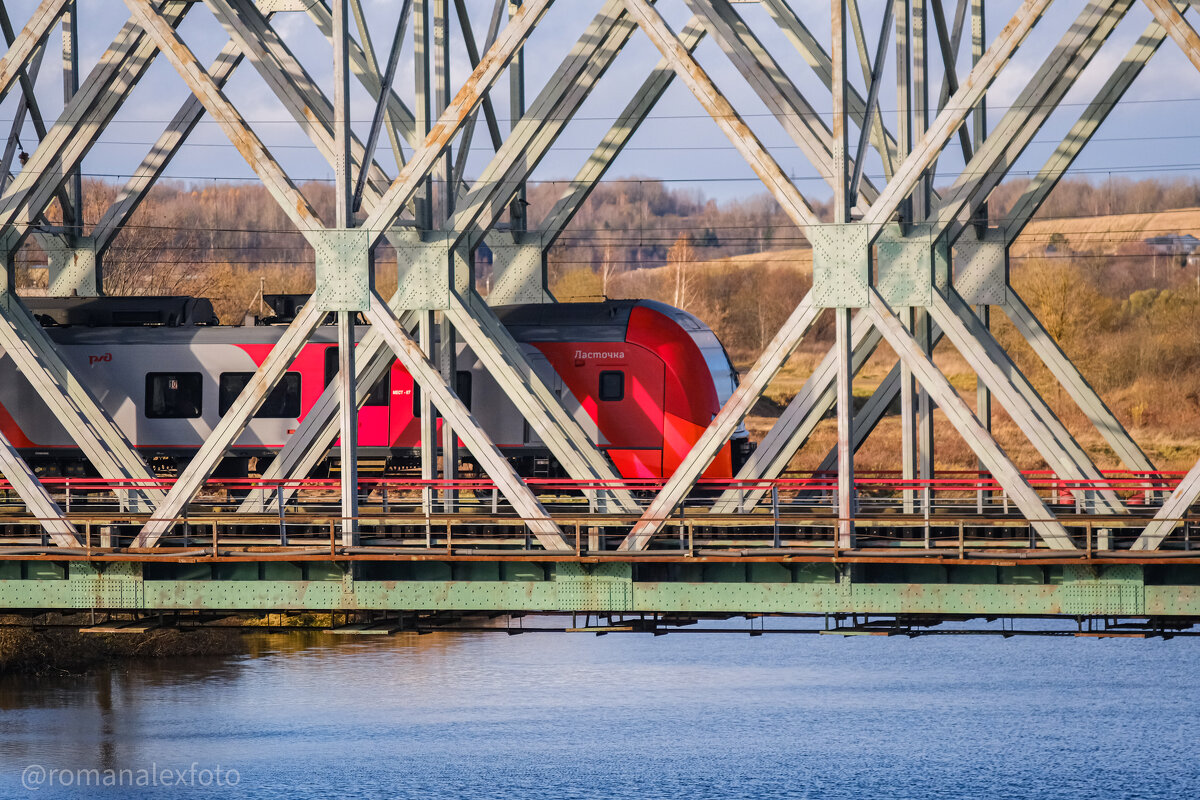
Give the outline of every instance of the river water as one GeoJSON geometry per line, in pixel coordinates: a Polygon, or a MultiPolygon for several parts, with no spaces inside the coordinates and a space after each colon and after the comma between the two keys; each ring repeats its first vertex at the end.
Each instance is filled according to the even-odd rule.
{"type": "Polygon", "coordinates": [[[499,798],[964,798],[1187,798],[1200,796],[1200,704],[1197,699],[1199,640],[1129,641],[958,636],[906,638],[717,634],[609,635],[438,633],[348,641],[318,634],[259,636],[250,655],[203,660],[137,663],[83,677],[0,679],[0,797],[499,798]]]}

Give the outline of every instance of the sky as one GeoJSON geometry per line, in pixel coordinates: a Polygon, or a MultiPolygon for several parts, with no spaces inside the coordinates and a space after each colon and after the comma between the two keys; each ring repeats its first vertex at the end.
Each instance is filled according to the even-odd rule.
{"type": "MultiPolygon", "coordinates": [[[[1078,161],[1072,173],[1093,178],[1196,175],[1200,170],[1200,74],[1168,39],[1078,161]]],[[[764,187],[685,86],[676,80],[611,170],[608,179],[650,176],[724,200],[762,194],[764,187]]],[[[120,181],[130,174],[186,97],[186,87],[164,58],[158,59],[85,161],[84,174],[120,181]]],[[[638,31],[533,176],[535,180],[563,180],[572,177],[660,57],[647,37],[638,31]]],[[[227,94],[295,182],[332,179],[333,173],[250,64],[244,64],[227,86],[227,94]]],[[[830,189],[717,46],[706,39],[696,57],[805,196],[826,200],[830,189]]],[[[1013,176],[1035,173],[1150,21],[1150,13],[1137,2],[1013,169],[1013,176]]],[[[602,5],[598,0],[557,0],[527,44],[527,97],[533,98],[602,5]]],[[[995,124],[1072,22],[1082,2],[1056,0],[988,94],[990,124],[995,124]]],[[[168,169],[167,176],[191,183],[252,179],[252,171],[211,119],[206,118],[168,169]]],[[[801,91],[828,120],[832,99],[808,66],[756,2],[735,5],[801,91]]],[[[331,91],[333,51],[304,13],[277,14],[275,26],[315,79],[331,91]]],[[[85,76],[129,15],[122,0],[81,0],[81,62],[85,76]]],[[[228,39],[209,10],[198,3],[179,30],[202,61],[208,63],[228,39]]],[[[372,37],[383,61],[399,14],[399,0],[363,0],[372,37]]],[[[61,72],[56,58],[48,58],[37,83],[44,114],[55,118],[61,108],[61,72]]],[[[829,43],[829,0],[791,0],[793,8],[821,41],[829,43]]],[[[896,128],[894,54],[889,50],[880,107],[890,127],[896,128]]],[[[352,91],[352,114],[359,137],[365,138],[374,104],[357,83],[352,91]]],[[[406,40],[395,88],[410,104],[413,95],[412,36],[406,40]]],[[[1001,29],[1019,5],[1015,0],[989,0],[987,24],[992,33],[1001,29]]],[[[479,125],[468,165],[467,178],[477,175],[491,154],[483,124],[479,125]]],[[[684,0],[659,0],[658,8],[677,32],[690,16],[684,0]]],[[[451,81],[456,88],[470,71],[455,22],[451,81]]],[[[860,0],[872,50],[884,7],[879,0],[860,0]]],[[[938,185],[949,183],[963,164],[956,144],[939,161],[938,185]]],[[[491,11],[491,0],[466,0],[480,42],[491,11]]],[[[6,0],[14,27],[21,28],[36,4],[35,0],[6,0]]],[[[504,129],[509,123],[507,81],[503,78],[492,93],[504,129]]],[[[10,124],[19,92],[12,91],[0,107],[0,120],[10,124]]],[[[385,139],[376,155],[390,175],[396,168],[385,139]]],[[[849,74],[865,96],[865,84],[852,49],[849,74]]],[[[27,123],[20,140],[27,151],[37,143],[33,127],[27,123]]],[[[868,161],[867,173],[882,184],[878,158],[868,161]]],[[[960,54],[960,76],[969,68],[969,43],[960,54]]],[[[852,149],[858,131],[851,128],[852,149]]]]}

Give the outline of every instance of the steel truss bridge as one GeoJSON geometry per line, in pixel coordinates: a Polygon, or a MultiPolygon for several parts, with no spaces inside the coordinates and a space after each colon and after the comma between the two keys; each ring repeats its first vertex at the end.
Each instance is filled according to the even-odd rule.
{"type": "Polygon", "coordinates": [[[933,0],[756,3],[823,85],[783,69],[740,0],[498,1],[483,10],[472,0],[398,0],[395,32],[369,26],[358,0],[124,0],[129,18],[86,76],[77,61],[92,3],[40,0],[23,21],[0,3],[7,52],[0,61],[0,94],[14,121],[0,169],[0,243],[9,265],[0,293],[0,343],[85,453],[101,480],[40,480],[9,441],[0,441],[6,498],[0,512],[0,609],[102,611],[588,612],[670,619],[741,614],[889,615],[908,624],[973,617],[1068,617],[1155,631],[1185,630],[1200,614],[1200,559],[1190,551],[1200,464],[1182,476],[1160,473],[1008,282],[1008,250],[1158,50],[1177,46],[1200,69],[1200,37],[1186,17],[1195,0],[1082,0],[1048,15],[1054,1],[933,0]],[[665,482],[625,482],[527,361],[490,307],[515,302],[555,302],[546,285],[546,254],[673,82],[690,92],[814,247],[814,283],[678,469],[665,482]],[[31,314],[14,287],[12,256],[31,236],[48,255],[51,295],[100,294],[106,250],[202,119],[219,126],[315,253],[316,290],[195,457],[170,481],[156,477],[31,314]],[[215,469],[305,342],[332,312],[337,317],[341,364],[337,378],[259,479],[235,486],[213,479],[215,469]],[[139,102],[138,84],[154,60],[169,64],[187,87],[176,114],[93,227],[83,225],[81,163],[122,108],[139,102]],[[527,219],[524,185],[628,43],[645,36],[661,57],[611,116],[612,124],[541,221],[527,219]],[[354,410],[394,357],[423,388],[422,478],[368,480],[357,475],[354,410]],[[433,347],[466,342],[568,474],[569,481],[522,480],[454,393],[454,346],[433,347]],[[334,219],[323,219],[222,88],[235,71],[253,70],[336,174],[334,219]],[[825,311],[835,318],[836,340],[733,482],[708,484],[699,477],[825,311]],[[696,55],[704,38],[703,61],[728,61],[833,191],[833,221],[824,223],[696,55]],[[1102,472],[989,330],[992,314],[1005,315],[1120,460],[1122,472],[1102,472]],[[1044,125],[1071,89],[1100,72],[1097,91],[1005,216],[989,216],[987,200],[1044,125]],[[895,475],[855,475],[855,452],[898,398],[903,432],[895,475]],[[1044,472],[1023,474],[991,433],[992,404],[1001,405],[1045,463],[1044,472]],[[836,412],[838,443],[815,475],[794,477],[787,466],[826,413],[836,412]],[[947,339],[980,378],[975,408],[963,401],[930,355],[947,339]],[[978,474],[935,474],[934,446],[938,435],[960,435],[979,458],[978,474]],[[900,361],[862,407],[852,404],[855,373],[884,342],[900,361]],[[205,65],[185,39],[185,17],[213,17],[228,37],[215,60],[205,65]],[[539,42],[573,27],[579,38],[558,65],[536,61],[540,89],[527,98],[525,76],[539,42]],[[1096,55],[1135,7],[1150,22],[1121,61],[1107,62],[1096,55]],[[292,52],[283,27],[314,26],[330,44],[333,81],[322,86],[329,55],[292,52]],[[396,251],[400,288],[388,299],[374,289],[372,253],[384,241],[396,251]],[[485,240],[495,257],[495,282],[486,298],[477,293],[472,253],[485,240]],[[64,111],[47,119],[50,59],[61,43],[64,111]],[[1000,76],[1025,75],[1015,101],[989,114],[988,92],[1000,76]],[[1026,57],[1021,47],[1037,26],[1059,26],[1048,54],[1026,57]],[[375,100],[369,128],[350,119],[351,81],[375,100]],[[333,483],[308,478],[333,447],[344,469],[333,483]],[[960,150],[965,167],[949,180],[936,164],[947,148],[960,150]],[[27,119],[40,139],[27,158],[13,159],[27,119]],[[485,150],[489,159],[476,178],[465,176],[466,154],[485,150]],[[468,480],[459,474],[458,440],[480,470],[468,480]],[[397,88],[399,62],[410,58],[416,85],[397,88]],[[451,76],[452,54],[465,52],[470,73],[451,76]],[[360,314],[371,326],[357,348],[349,346],[360,314]],[[445,417],[440,461],[432,406],[445,417]],[[392,175],[378,162],[379,149],[391,148],[392,175]],[[492,101],[506,79],[508,110],[492,101]],[[63,224],[45,221],[55,205],[63,224]]]}

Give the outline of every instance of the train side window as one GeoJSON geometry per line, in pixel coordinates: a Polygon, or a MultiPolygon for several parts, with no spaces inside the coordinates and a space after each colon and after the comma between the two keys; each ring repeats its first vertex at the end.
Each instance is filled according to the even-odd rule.
{"type": "Polygon", "coordinates": [[[599,400],[604,401],[619,401],[624,399],[625,392],[624,383],[625,375],[623,371],[601,371],[599,378],[599,400]]]}
{"type": "MultiPolygon", "coordinates": [[[[457,371],[455,392],[469,411],[472,406],[472,373],[468,371],[457,371]]],[[[419,418],[421,410],[420,387],[414,380],[412,393],[413,403],[413,418],[419,418]]],[[[435,407],[434,412],[435,416],[441,416],[435,407]]]]}
{"type": "MultiPolygon", "coordinates": [[[[267,397],[253,417],[258,418],[299,418],[301,409],[301,372],[287,372],[267,397]]],[[[219,378],[218,395],[219,414],[224,416],[253,376],[253,372],[238,372],[234,373],[222,373],[219,378]]]]}
{"type": "Polygon", "coordinates": [[[202,375],[196,371],[186,373],[146,373],[144,413],[147,418],[159,419],[174,418],[200,418],[202,411],[202,375]]]}
{"type": "MultiPolygon", "coordinates": [[[[390,380],[391,370],[390,366],[371,388],[364,403],[364,406],[388,406],[390,402],[390,380]]],[[[338,346],[331,346],[326,348],[324,355],[324,386],[328,386],[333,381],[339,370],[338,353],[338,346]]]]}

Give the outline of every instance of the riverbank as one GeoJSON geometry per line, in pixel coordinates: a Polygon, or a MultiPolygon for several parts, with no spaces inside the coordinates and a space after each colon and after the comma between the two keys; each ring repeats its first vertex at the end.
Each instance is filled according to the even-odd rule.
{"type": "Polygon", "coordinates": [[[88,623],[76,617],[53,614],[34,618],[0,617],[0,674],[83,674],[130,659],[144,660],[183,657],[239,655],[247,651],[246,637],[241,630],[213,628],[184,630],[167,628],[139,633],[82,633],[78,627],[88,623]]]}

